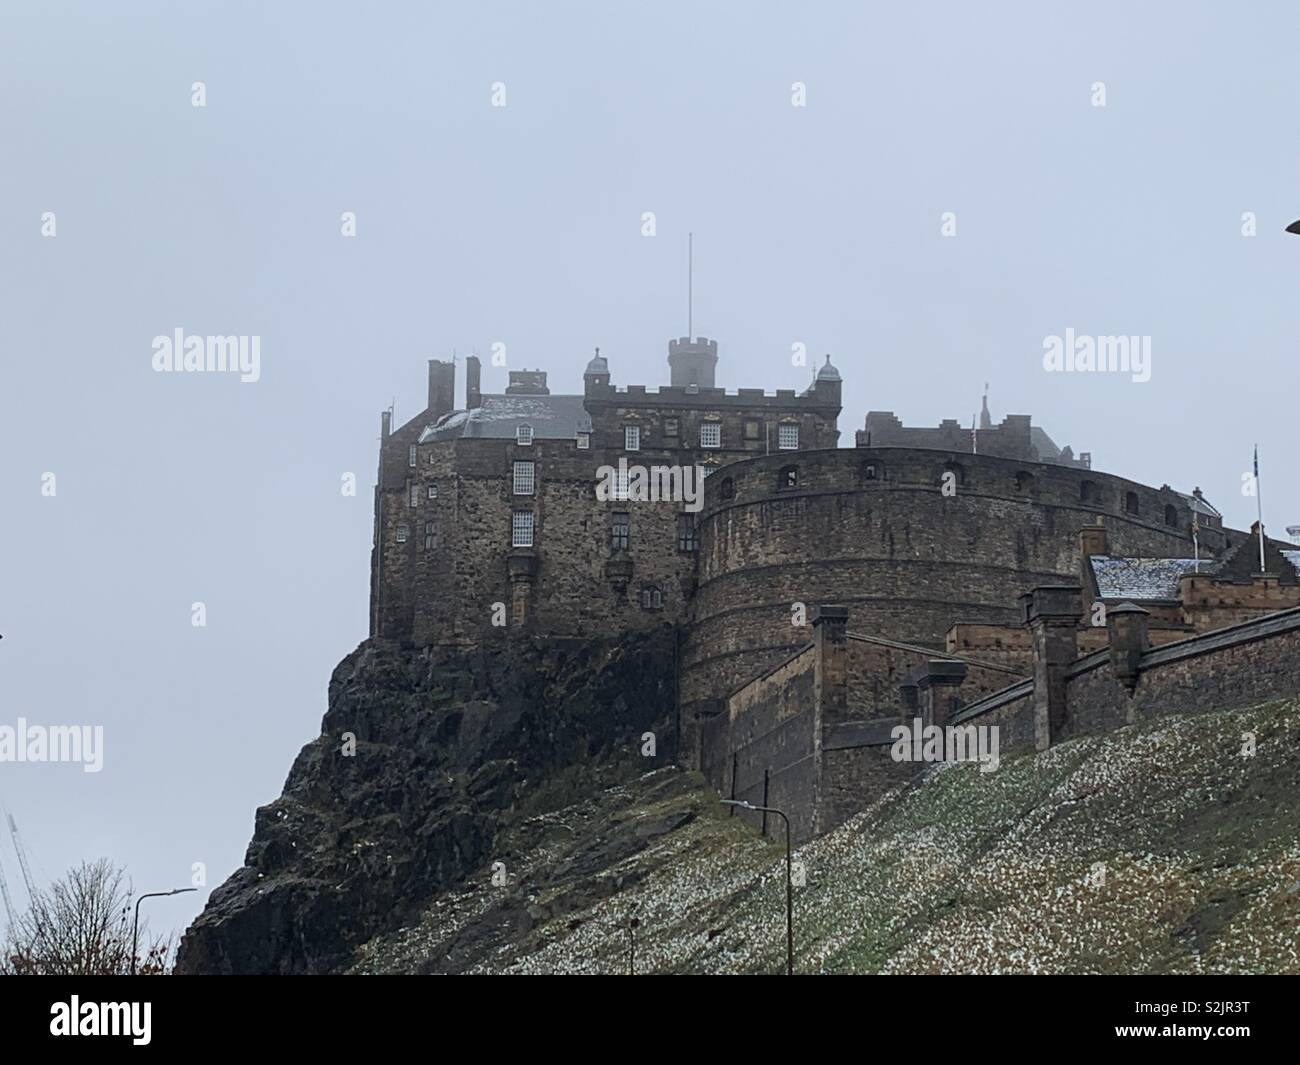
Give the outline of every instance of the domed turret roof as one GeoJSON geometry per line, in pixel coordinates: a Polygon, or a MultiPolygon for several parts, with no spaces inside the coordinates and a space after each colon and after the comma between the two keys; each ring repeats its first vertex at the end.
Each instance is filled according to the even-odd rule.
{"type": "Polygon", "coordinates": [[[837,381],[842,379],[837,369],[831,364],[829,353],[825,358],[825,363],[818,371],[816,375],[816,380],[837,381]]]}
{"type": "Polygon", "coordinates": [[[583,375],[600,374],[609,374],[607,359],[601,355],[597,346],[594,357],[588,363],[583,375]]]}

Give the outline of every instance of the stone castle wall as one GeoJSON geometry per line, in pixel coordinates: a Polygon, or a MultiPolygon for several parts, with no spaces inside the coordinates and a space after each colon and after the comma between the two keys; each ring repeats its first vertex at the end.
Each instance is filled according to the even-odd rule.
{"type": "Polygon", "coordinates": [[[1011,624],[1017,621],[1016,596],[1035,585],[1078,579],[1080,526],[1102,520],[1116,554],[1180,557],[1191,551],[1191,516],[1180,496],[1093,470],[926,449],[855,448],[761,457],[733,464],[709,479],[700,527],[701,555],[683,667],[683,706],[710,714],[724,695],[807,642],[807,630],[796,625],[798,603],[838,602],[851,608],[854,631],[940,649],[953,623],[1011,624]],[[941,493],[943,473],[952,472],[956,495],[941,493]],[[1175,507],[1175,525],[1165,524],[1169,506],[1175,507]]]}

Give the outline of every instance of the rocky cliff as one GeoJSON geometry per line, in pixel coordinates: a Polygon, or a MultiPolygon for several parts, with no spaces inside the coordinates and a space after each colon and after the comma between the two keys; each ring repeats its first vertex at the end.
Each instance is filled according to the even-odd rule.
{"type": "Polygon", "coordinates": [[[182,938],[176,965],[179,973],[328,973],[347,968],[358,945],[415,919],[431,897],[499,858],[501,841],[514,826],[670,762],[675,709],[673,630],[612,640],[522,644],[498,651],[439,652],[368,640],[335,668],[321,734],[297,756],[280,798],[258,810],[244,866],[213,892],[207,907],[182,938]],[[646,732],[654,733],[654,754],[644,754],[646,732]]]}

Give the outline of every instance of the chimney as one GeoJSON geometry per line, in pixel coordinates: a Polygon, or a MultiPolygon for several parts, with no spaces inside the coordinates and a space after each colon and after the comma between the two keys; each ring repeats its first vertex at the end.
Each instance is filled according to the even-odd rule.
{"type": "Polygon", "coordinates": [[[1108,547],[1107,530],[1104,524],[1098,523],[1081,527],[1079,535],[1081,587],[1085,603],[1090,605],[1097,599],[1099,592],[1090,558],[1094,556],[1108,556],[1108,547]]]}
{"type": "Polygon", "coordinates": [[[547,375],[545,371],[527,370],[511,370],[509,374],[509,382],[505,395],[550,395],[547,385],[547,375]]]}
{"type": "Polygon", "coordinates": [[[466,410],[473,410],[481,407],[481,363],[478,355],[469,355],[466,359],[466,410]]]}
{"type": "Polygon", "coordinates": [[[454,363],[430,359],[429,364],[428,389],[428,409],[435,418],[439,417],[451,411],[454,407],[454,363]]]}

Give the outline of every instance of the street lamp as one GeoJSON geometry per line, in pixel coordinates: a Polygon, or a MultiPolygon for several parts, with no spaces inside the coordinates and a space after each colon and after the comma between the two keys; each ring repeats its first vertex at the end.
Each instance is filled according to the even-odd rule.
{"type": "Polygon", "coordinates": [[[171,896],[183,893],[197,891],[196,887],[177,888],[166,892],[149,893],[139,896],[136,901],[134,911],[132,946],[131,971],[132,976],[136,975],[138,948],[138,924],[140,903],[146,898],[171,896]]]}
{"type": "MultiPolygon", "coordinates": [[[[635,930],[640,927],[640,918],[632,917],[625,923],[613,923],[594,918],[586,919],[592,923],[607,929],[626,931],[629,937],[629,975],[635,975],[635,930]]],[[[583,922],[579,920],[569,924],[571,929],[578,927],[583,922]]]]}
{"type": "Polygon", "coordinates": [[[786,897],[787,947],[787,975],[793,975],[793,907],[792,903],[793,893],[792,870],[791,829],[790,820],[784,812],[775,808],[757,805],[742,800],[722,800],[722,804],[753,811],[777,814],[783,818],[786,830],[786,870],[787,874],[786,897]]]}

